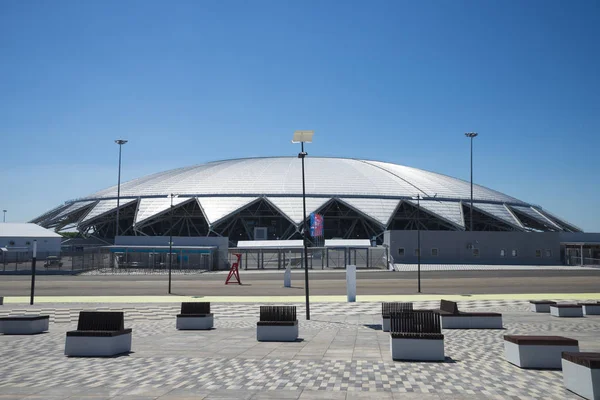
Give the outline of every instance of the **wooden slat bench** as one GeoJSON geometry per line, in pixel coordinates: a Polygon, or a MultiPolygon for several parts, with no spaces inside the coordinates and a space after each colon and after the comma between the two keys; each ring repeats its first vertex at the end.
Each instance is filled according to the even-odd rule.
{"type": "Polygon", "coordinates": [[[561,369],[561,354],[565,351],[579,351],[578,340],[557,336],[540,336],[518,335],[504,335],[504,343],[505,357],[507,361],[522,368],[551,369],[561,369]]]}
{"type": "Polygon", "coordinates": [[[257,341],[281,341],[279,342],[296,341],[298,338],[298,322],[296,316],[296,306],[260,306],[260,319],[257,325],[257,341]]]}
{"type": "Polygon", "coordinates": [[[382,303],[382,329],[385,333],[390,331],[390,314],[393,313],[407,311],[413,311],[413,303],[389,302],[387,303],[382,303]]]}
{"type": "Polygon", "coordinates": [[[580,303],[578,304],[582,306],[583,314],[586,315],[600,315],[600,302],[596,303],[592,303],[588,302],[589,303],[580,303]]]}
{"type": "Polygon", "coordinates": [[[48,330],[49,328],[49,315],[19,315],[17,316],[0,317],[0,333],[7,335],[25,335],[38,334],[48,330]]]}
{"type": "Polygon", "coordinates": [[[183,302],[181,305],[181,313],[177,315],[176,322],[176,329],[181,330],[209,330],[213,328],[214,320],[213,315],[210,311],[210,302],[183,302]]]}
{"type": "Polygon", "coordinates": [[[390,348],[393,361],[394,360],[445,361],[444,346],[444,337],[441,331],[439,313],[429,310],[419,310],[414,311],[394,312],[390,314],[390,348]]]}
{"type": "Polygon", "coordinates": [[[432,310],[439,313],[441,320],[441,327],[444,329],[502,329],[502,314],[498,313],[484,312],[459,312],[457,302],[442,300],[440,300],[440,310],[432,310]]]}
{"type": "Polygon", "coordinates": [[[544,300],[539,300],[537,301],[530,301],[530,307],[531,311],[538,313],[550,313],[550,306],[553,305],[558,304],[554,301],[544,300]]]}
{"type": "Polygon", "coordinates": [[[565,387],[569,390],[587,399],[594,400],[600,400],[600,353],[580,352],[564,352],[562,355],[562,360],[563,379],[565,387]]]}
{"type": "Polygon", "coordinates": [[[86,311],[80,311],[77,330],[66,332],[65,356],[113,356],[119,354],[130,352],[131,348],[132,330],[124,328],[124,312],[86,311]]]}
{"type": "Polygon", "coordinates": [[[583,310],[581,305],[575,304],[556,304],[550,306],[550,315],[557,317],[583,317],[583,310]]]}

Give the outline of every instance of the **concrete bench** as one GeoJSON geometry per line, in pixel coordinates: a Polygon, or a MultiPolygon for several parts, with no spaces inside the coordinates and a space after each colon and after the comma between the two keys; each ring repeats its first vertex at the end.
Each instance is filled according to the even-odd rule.
{"type": "Polygon", "coordinates": [[[296,318],[296,306],[260,306],[260,320],[257,324],[257,341],[265,341],[288,342],[297,340],[299,332],[298,322],[296,318]]]}
{"type": "Polygon", "coordinates": [[[541,300],[539,301],[530,301],[530,307],[531,311],[538,313],[550,313],[550,306],[553,305],[558,304],[554,301],[541,300]]]}
{"type": "Polygon", "coordinates": [[[504,343],[505,357],[507,361],[521,368],[552,369],[561,369],[561,356],[562,352],[566,352],[579,351],[578,340],[557,336],[534,336],[512,335],[504,335],[504,343]]]}
{"type": "Polygon", "coordinates": [[[213,315],[210,311],[210,302],[183,302],[181,305],[181,313],[176,316],[176,330],[209,330],[213,328],[214,320],[213,315]]]}
{"type": "Polygon", "coordinates": [[[66,356],[92,357],[105,356],[111,356],[131,352],[132,330],[124,328],[124,312],[106,312],[82,311],[79,315],[77,330],[67,332],[66,336],[65,351],[66,356]]]}
{"type": "Polygon", "coordinates": [[[439,313],[441,320],[441,327],[444,329],[503,329],[502,318],[502,314],[497,313],[479,312],[460,312],[456,302],[441,300],[439,310],[433,310],[439,313]]]}
{"type": "Polygon", "coordinates": [[[563,379],[565,387],[569,390],[587,399],[594,400],[600,400],[600,353],[594,353],[564,352],[562,355],[562,360],[563,379]]]}
{"type": "Polygon", "coordinates": [[[394,313],[390,314],[390,348],[392,359],[396,360],[441,361],[445,360],[444,345],[444,336],[441,332],[439,313],[429,310],[419,310],[394,313]]]}
{"type": "Polygon", "coordinates": [[[578,304],[582,306],[583,314],[586,315],[600,315],[600,302],[597,303],[580,303],[578,304]]]}
{"type": "Polygon", "coordinates": [[[385,333],[390,331],[390,313],[396,312],[409,311],[413,310],[413,303],[403,303],[397,302],[399,303],[390,302],[392,303],[382,303],[382,329],[385,333]]]}
{"type": "Polygon", "coordinates": [[[0,318],[0,333],[7,335],[27,335],[38,334],[48,330],[49,328],[49,315],[20,315],[18,316],[9,316],[0,318]]]}
{"type": "Polygon", "coordinates": [[[550,306],[550,315],[557,317],[583,317],[583,310],[581,305],[575,304],[556,304],[550,306]]]}

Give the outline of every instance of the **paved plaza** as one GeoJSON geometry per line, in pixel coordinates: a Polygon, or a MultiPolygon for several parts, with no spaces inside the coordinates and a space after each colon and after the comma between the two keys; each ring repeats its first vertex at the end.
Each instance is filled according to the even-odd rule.
{"type": "MultiPolygon", "coordinates": [[[[0,399],[228,399],[454,399],[465,398],[526,399],[579,399],[563,388],[561,371],[522,370],[504,361],[502,335],[507,334],[561,335],[578,339],[581,351],[600,351],[600,316],[564,319],[529,312],[527,301],[506,300],[472,300],[459,302],[459,307],[464,310],[503,312],[505,330],[444,330],[446,362],[394,362],[390,357],[389,334],[381,332],[380,303],[314,303],[311,308],[311,321],[304,320],[304,306],[297,303],[301,340],[291,343],[260,343],[256,341],[256,324],[260,304],[220,303],[211,305],[215,318],[215,329],[210,331],[176,331],[175,316],[179,310],[178,304],[111,304],[102,308],[97,304],[46,304],[30,307],[19,303],[0,306],[0,315],[44,313],[50,315],[50,329],[48,333],[32,336],[0,336],[0,399]],[[112,358],[68,358],[64,356],[65,332],[76,328],[78,312],[84,309],[125,311],[126,327],[133,328],[132,353],[112,358]]],[[[415,302],[415,308],[436,308],[438,301],[415,302]]]]}

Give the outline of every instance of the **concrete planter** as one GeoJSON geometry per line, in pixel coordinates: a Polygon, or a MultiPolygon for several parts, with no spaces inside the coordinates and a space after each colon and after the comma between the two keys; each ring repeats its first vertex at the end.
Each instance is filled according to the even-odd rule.
{"type": "Polygon", "coordinates": [[[445,361],[444,347],[444,343],[443,339],[425,339],[403,338],[393,338],[390,334],[390,347],[392,359],[398,361],[402,360],[409,361],[445,361]]]}
{"type": "Polygon", "coordinates": [[[76,357],[102,357],[111,356],[131,352],[132,332],[114,336],[67,336],[65,347],[65,355],[76,357]]]}
{"type": "Polygon", "coordinates": [[[561,356],[563,351],[579,351],[579,346],[559,345],[520,345],[504,340],[505,357],[507,361],[521,368],[552,369],[561,369],[561,356]]]}
{"type": "Polygon", "coordinates": [[[534,302],[530,302],[530,309],[532,312],[539,313],[550,313],[550,306],[556,304],[556,302],[548,301],[538,301],[534,302]]]}
{"type": "Polygon", "coordinates": [[[390,330],[390,318],[388,317],[382,317],[382,328],[383,332],[389,332],[390,330]]]}
{"type": "Polygon", "coordinates": [[[298,326],[298,322],[296,321],[292,324],[275,324],[271,325],[267,323],[259,323],[257,326],[257,341],[263,341],[288,342],[297,341],[299,332],[298,326]]]}
{"type": "Polygon", "coordinates": [[[7,335],[25,335],[38,334],[48,330],[49,328],[49,316],[14,316],[10,317],[0,318],[0,333],[7,335]]]}
{"type": "Polygon", "coordinates": [[[586,399],[595,400],[600,400],[600,369],[595,365],[582,365],[562,358],[563,379],[565,387],[569,390],[586,399]]]}
{"type": "Polygon", "coordinates": [[[487,316],[475,316],[463,315],[459,316],[449,315],[441,315],[441,325],[442,329],[503,329],[502,320],[502,315],[498,314],[499,315],[487,316]]]}
{"type": "Polygon", "coordinates": [[[176,329],[181,330],[209,330],[213,328],[214,323],[213,314],[209,314],[205,316],[192,316],[178,315],[176,321],[176,329]]]}
{"type": "Polygon", "coordinates": [[[582,305],[583,313],[585,315],[600,315],[600,303],[596,304],[586,304],[582,305]]]}
{"type": "Polygon", "coordinates": [[[557,317],[583,317],[583,311],[582,306],[577,305],[569,306],[554,305],[550,307],[550,315],[557,317]]]}

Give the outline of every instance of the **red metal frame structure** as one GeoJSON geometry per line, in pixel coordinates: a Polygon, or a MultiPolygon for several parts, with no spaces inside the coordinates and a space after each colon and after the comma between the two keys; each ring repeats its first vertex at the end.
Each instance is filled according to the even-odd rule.
{"type": "MultiPolygon", "coordinates": [[[[226,285],[230,283],[230,280],[233,276],[237,282],[240,286],[241,285],[241,281],[239,275],[239,267],[241,263],[241,258],[242,254],[240,253],[233,254],[237,257],[237,261],[233,263],[232,264],[227,278],[225,283],[226,285]]],[[[232,283],[236,283],[236,282],[232,282],[232,283]]]]}

